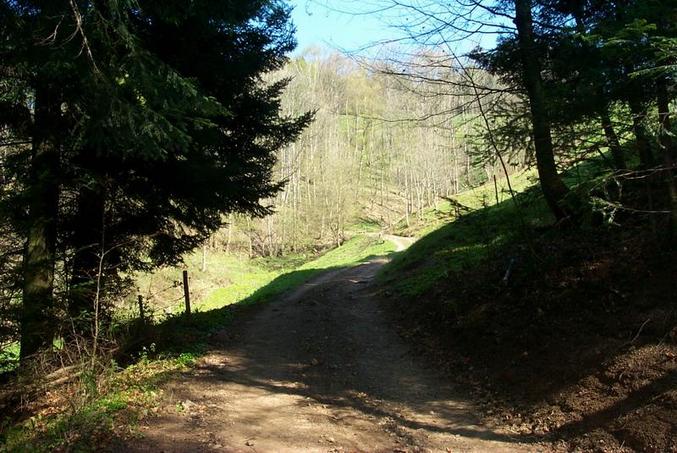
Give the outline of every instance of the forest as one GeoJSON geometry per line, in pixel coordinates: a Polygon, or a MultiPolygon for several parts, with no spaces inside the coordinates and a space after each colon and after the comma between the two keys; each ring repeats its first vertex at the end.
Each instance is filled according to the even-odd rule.
{"type": "Polygon", "coordinates": [[[677,452],[677,137],[677,2],[670,0],[193,0],[1,0],[0,11],[0,451],[394,451],[540,451],[677,452]],[[297,40],[307,28],[322,28],[341,17],[349,18],[344,33],[365,37],[359,50],[297,40]],[[388,34],[369,36],[365,30],[376,21],[388,34]]]}

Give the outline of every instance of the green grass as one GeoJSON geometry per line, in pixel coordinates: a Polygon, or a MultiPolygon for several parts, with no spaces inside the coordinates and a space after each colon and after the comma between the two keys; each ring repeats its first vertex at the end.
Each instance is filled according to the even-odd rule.
{"type": "Polygon", "coordinates": [[[516,240],[532,228],[544,225],[552,221],[546,205],[538,195],[538,188],[534,187],[534,172],[522,172],[511,177],[511,183],[519,208],[515,204],[510,195],[505,180],[498,180],[500,203],[496,204],[496,192],[493,180],[484,185],[456,196],[454,200],[470,209],[466,214],[456,217],[454,208],[448,201],[422,215],[422,221],[409,228],[409,233],[423,236],[407,250],[397,255],[380,273],[379,280],[393,288],[395,292],[407,297],[420,297],[435,286],[439,281],[448,277],[451,273],[471,269],[488,256],[491,250],[516,240]]]}
{"type": "Polygon", "coordinates": [[[358,219],[351,225],[347,229],[348,235],[356,235],[368,233],[377,233],[382,230],[384,226],[377,220],[371,218],[363,217],[358,219]]]}
{"type": "Polygon", "coordinates": [[[15,369],[18,363],[19,357],[19,342],[14,342],[0,348],[0,374],[15,369]]]}
{"type": "MultiPolygon", "coordinates": [[[[390,263],[384,267],[379,276],[381,282],[388,285],[402,295],[413,298],[422,296],[439,282],[455,272],[472,269],[492,252],[511,243],[528,244],[535,228],[551,224],[554,220],[544,201],[537,183],[536,174],[533,170],[512,175],[510,179],[517,204],[511,198],[505,179],[498,181],[499,200],[497,204],[495,187],[493,180],[477,188],[457,195],[452,199],[469,208],[469,212],[457,218],[454,208],[450,202],[441,203],[437,209],[430,209],[423,213],[420,221],[409,226],[399,225],[402,232],[421,237],[409,249],[396,255],[390,263]]],[[[609,170],[601,159],[590,159],[570,169],[563,175],[565,182],[584,198],[592,186],[600,184],[608,174],[609,170]]]]}
{"type": "Polygon", "coordinates": [[[97,451],[104,445],[108,445],[113,437],[135,435],[138,430],[138,422],[153,412],[162,393],[160,385],[178,373],[188,370],[195,361],[195,357],[187,353],[171,358],[159,358],[151,361],[144,356],[137,363],[117,372],[115,364],[111,364],[107,374],[95,377],[87,373],[81,375],[79,384],[75,389],[67,390],[71,394],[62,396],[68,399],[68,408],[58,414],[45,416],[37,414],[20,423],[9,426],[4,422],[0,429],[0,451],[13,452],[34,452],[63,451],[82,452],[97,451]]]}
{"type": "Polygon", "coordinates": [[[387,255],[391,253],[395,250],[395,246],[391,242],[368,236],[357,236],[344,243],[343,245],[328,252],[318,258],[299,267],[300,270],[324,270],[328,269],[355,265],[374,257],[387,255]]]}
{"type": "Polygon", "coordinates": [[[197,310],[205,311],[219,308],[239,302],[246,299],[259,289],[268,285],[281,274],[292,270],[282,265],[275,269],[270,269],[262,266],[258,266],[251,262],[249,263],[244,263],[239,267],[231,268],[228,270],[232,283],[213,289],[203,299],[198,299],[194,305],[197,310]]]}
{"type": "MultiPolygon", "coordinates": [[[[168,313],[180,313],[183,309],[183,290],[181,284],[183,270],[188,269],[193,307],[199,310],[207,310],[234,303],[249,296],[253,291],[265,285],[281,273],[290,271],[309,259],[303,256],[293,256],[258,259],[251,259],[241,256],[209,251],[206,256],[206,268],[202,270],[202,252],[198,251],[186,257],[184,266],[162,268],[152,273],[137,275],[137,283],[140,292],[153,310],[168,313]],[[228,287],[227,294],[222,291],[228,287]]],[[[135,312],[136,298],[134,294],[128,302],[131,309],[135,312]]]]}

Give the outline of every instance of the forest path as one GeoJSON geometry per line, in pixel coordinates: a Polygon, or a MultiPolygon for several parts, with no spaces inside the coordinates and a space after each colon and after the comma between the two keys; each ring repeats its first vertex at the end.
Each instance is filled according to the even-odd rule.
{"type": "Polygon", "coordinates": [[[415,238],[398,236],[389,234],[382,234],[381,236],[382,238],[391,242],[396,246],[395,252],[400,252],[406,250],[409,246],[415,242],[415,238]]]}
{"type": "Polygon", "coordinates": [[[166,397],[159,415],[142,427],[143,437],[125,446],[123,451],[202,452],[367,452],[461,451],[486,452],[539,451],[538,445],[523,445],[506,435],[481,426],[474,416],[471,404],[445,380],[419,362],[397,334],[380,308],[370,283],[386,260],[378,259],[352,268],[330,271],[319,276],[287,296],[268,304],[223,335],[222,348],[207,355],[194,370],[166,385],[166,397]]]}

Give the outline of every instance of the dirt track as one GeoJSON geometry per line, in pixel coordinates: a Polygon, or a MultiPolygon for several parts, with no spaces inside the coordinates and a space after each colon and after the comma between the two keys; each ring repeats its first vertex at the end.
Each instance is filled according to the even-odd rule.
{"type": "Polygon", "coordinates": [[[370,283],[383,261],[378,260],[355,267],[323,274],[286,297],[269,304],[248,319],[242,320],[234,333],[224,334],[222,349],[213,352],[203,359],[195,371],[168,385],[161,415],[142,428],[143,438],[123,448],[128,451],[191,452],[195,451],[252,452],[453,451],[542,451],[539,445],[524,445],[503,434],[481,426],[473,416],[473,407],[457,391],[414,357],[389,324],[375,299],[370,283]]]}

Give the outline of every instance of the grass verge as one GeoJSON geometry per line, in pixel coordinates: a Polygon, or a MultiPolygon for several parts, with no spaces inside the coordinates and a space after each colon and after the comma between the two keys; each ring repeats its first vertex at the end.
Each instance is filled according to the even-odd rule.
{"type": "MultiPolygon", "coordinates": [[[[392,243],[370,236],[357,236],[314,260],[298,265],[300,258],[253,260],[243,263],[235,257],[212,255],[203,279],[213,284],[224,283],[223,287],[210,289],[205,297],[197,300],[196,310],[190,318],[174,314],[168,315],[165,320],[149,326],[134,325],[136,330],[126,345],[126,357],[121,358],[130,365],[122,368],[114,363],[102,367],[106,370],[95,375],[84,373],[69,384],[47,392],[27,408],[25,416],[18,421],[16,417],[0,419],[0,451],[16,452],[65,451],[95,451],[106,445],[137,435],[139,421],[156,411],[163,384],[178,373],[188,371],[203,352],[209,348],[212,335],[236,321],[238,313],[272,299],[304,283],[324,271],[352,266],[377,256],[387,255],[395,249],[392,243]],[[219,272],[227,273],[227,278],[219,277],[219,272]]],[[[168,283],[178,269],[164,269],[163,275],[147,276],[168,283]]],[[[196,255],[189,258],[189,266],[193,270],[201,257],[196,255]]]]}

